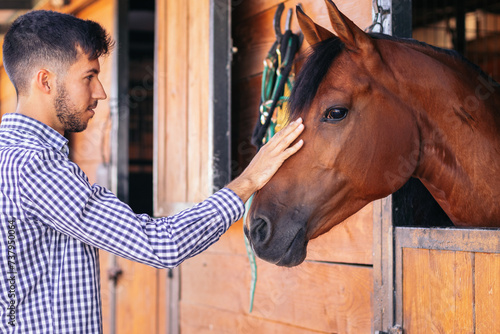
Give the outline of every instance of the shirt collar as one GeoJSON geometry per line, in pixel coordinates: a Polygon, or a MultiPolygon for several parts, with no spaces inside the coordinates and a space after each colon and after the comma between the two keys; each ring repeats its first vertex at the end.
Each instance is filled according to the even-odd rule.
{"type": "Polygon", "coordinates": [[[8,113],[3,116],[0,125],[0,129],[6,129],[24,132],[32,134],[46,142],[52,147],[61,152],[67,155],[69,153],[68,140],[58,132],[47,125],[34,119],[19,113],[8,113]]]}

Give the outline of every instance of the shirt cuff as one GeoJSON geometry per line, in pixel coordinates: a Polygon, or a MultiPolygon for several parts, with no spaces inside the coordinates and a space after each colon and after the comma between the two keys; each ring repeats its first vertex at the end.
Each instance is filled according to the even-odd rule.
{"type": "Polygon", "coordinates": [[[224,222],[227,223],[227,228],[237,221],[243,216],[245,209],[244,204],[238,195],[231,190],[227,188],[223,188],[215,193],[206,200],[211,203],[212,203],[219,212],[223,218],[224,222]]]}

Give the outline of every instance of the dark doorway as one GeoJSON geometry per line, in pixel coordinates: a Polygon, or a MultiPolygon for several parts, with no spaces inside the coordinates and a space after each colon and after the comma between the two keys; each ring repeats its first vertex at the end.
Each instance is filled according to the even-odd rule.
{"type": "Polygon", "coordinates": [[[129,102],[129,189],[129,204],[135,213],[146,213],[152,215],[153,211],[153,95],[154,73],[154,56],[155,0],[130,0],[128,19],[129,33],[129,73],[130,77],[128,90],[129,102]]]}

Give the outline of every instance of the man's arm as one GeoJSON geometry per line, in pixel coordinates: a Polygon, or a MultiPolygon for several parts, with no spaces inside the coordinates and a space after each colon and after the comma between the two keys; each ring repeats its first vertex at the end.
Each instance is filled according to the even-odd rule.
{"type": "Polygon", "coordinates": [[[258,153],[245,171],[226,188],[219,191],[197,205],[175,215],[156,219],[148,216],[135,214],[131,208],[106,189],[96,184],[90,185],[85,174],[77,165],[69,161],[62,153],[49,150],[41,152],[27,163],[21,170],[19,183],[22,207],[32,223],[45,225],[82,242],[134,261],[140,262],[159,268],[176,266],[186,259],[203,251],[216,241],[229,227],[243,215],[244,208],[240,200],[246,201],[252,193],[261,188],[271,177],[285,160],[302,146],[301,142],[291,145],[303,129],[300,119],[281,131],[258,153]]]}
{"type": "Polygon", "coordinates": [[[272,177],[287,158],[294,154],[304,145],[302,140],[297,141],[294,145],[290,146],[297,138],[304,129],[301,117],[282,129],[263,146],[240,176],[226,186],[233,191],[245,202],[249,199],[252,194],[263,187],[272,177]]]}

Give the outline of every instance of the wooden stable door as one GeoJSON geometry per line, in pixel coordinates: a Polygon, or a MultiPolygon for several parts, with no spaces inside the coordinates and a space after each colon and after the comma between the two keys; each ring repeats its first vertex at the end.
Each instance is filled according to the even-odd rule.
{"type": "Polygon", "coordinates": [[[395,231],[396,245],[395,249],[396,323],[401,325],[405,333],[484,333],[491,334],[500,332],[500,230],[489,229],[423,228],[413,228],[397,227],[395,231]]]}
{"type": "Polygon", "coordinates": [[[491,334],[500,332],[500,229],[433,228],[393,226],[392,215],[392,202],[390,196],[374,203],[374,284],[373,303],[374,313],[373,324],[374,332],[378,334],[460,333],[491,334]]]}

